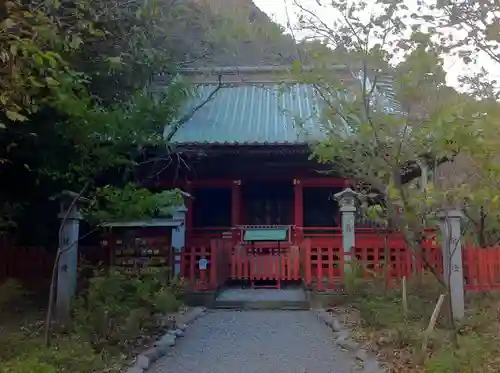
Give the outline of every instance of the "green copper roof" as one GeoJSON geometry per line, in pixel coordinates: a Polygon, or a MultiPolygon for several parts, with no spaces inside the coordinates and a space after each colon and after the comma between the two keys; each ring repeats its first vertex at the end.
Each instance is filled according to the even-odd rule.
{"type": "MultiPolygon", "coordinates": [[[[286,87],[276,84],[264,85],[240,85],[224,87],[218,90],[208,102],[195,112],[193,116],[178,130],[170,141],[175,144],[291,144],[306,144],[311,137],[318,136],[319,132],[318,119],[319,111],[318,101],[314,93],[313,87],[303,84],[296,84],[286,87]]],[[[214,84],[198,85],[197,96],[191,103],[192,107],[196,107],[207,99],[216,88],[214,84]]]]}
{"type": "MultiPolygon", "coordinates": [[[[261,84],[243,84],[225,86],[214,92],[218,86],[214,84],[205,84],[197,86],[197,95],[191,102],[187,112],[205,102],[192,116],[187,122],[182,125],[171,139],[171,143],[180,145],[195,144],[255,145],[272,144],[306,144],[312,140],[321,140],[325,132],[320,121],[322,99],[317,91],[312,85],[304,84],[291,84],[287,85],[271,83],[261,84]]],[[[379,98],[382,107],[389,112],[395,112],[399,110],[399,106],[392,96],[386,94],[391,91],[381,87],[379,98]]],[[[165,130],[165,135],[169,134],[168,126],[165,130]]]]}

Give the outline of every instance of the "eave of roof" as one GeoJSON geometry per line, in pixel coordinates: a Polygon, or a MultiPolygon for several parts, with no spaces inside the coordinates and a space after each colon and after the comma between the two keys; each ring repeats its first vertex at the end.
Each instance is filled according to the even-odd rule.
{"type": "MultiPolygon", "coordinates": [[[[275,146],[282,145],[303,145],[315,140],[323,140],[325,132],[321,124],[322,103],[314,85],[299,83],[293,79],[291,66],[228,66],[208,68],[190,68],[179,70],[182,74],[195,77],[194,81],[198,89],[197,96],[188,104],[187,112],[206,101],[175,133],[171,134],[171,129],[166,126],[164,134],[173,146],[230,145],[246,146],[261,145],[275,146]]],[[[377,90],[377,102],[392,113],[399,111],[399,106],[392,95],[390,79],[379,79],[379,83],[382,88],[377,90]]],[[[348,71],[349,67],[341,64],[326,68],[327,70],[348,71]]],[[[313,71],[313,67],[301,67],[302,71],[313,71]]],[[[349,74],[355,79],[359,79],[359,72],[349,74]]]]}
{"type": "MultiPolygon", "coordinates": [[[[307,144],[322,134],[321,130],[318,125],[319,106],[313,87],[305,84],[293,84],[286,86],[279,84],[269,84],[267,85],[234,85],[221,88],[215,93],[214,97],[194,113],[192,117],[177,130],[170,140],[173,145],[210,145],[244,145],[248,146],[263,145],[289,145],[293,144],[302,145],[307,144]]],[[[218,86],[211,84],[198,85],[198,95],[191,105],[195,106],[207,99],[218,86]]],[[[166,128],[165,135],[169,134],[169,128],[166,128]]]]}

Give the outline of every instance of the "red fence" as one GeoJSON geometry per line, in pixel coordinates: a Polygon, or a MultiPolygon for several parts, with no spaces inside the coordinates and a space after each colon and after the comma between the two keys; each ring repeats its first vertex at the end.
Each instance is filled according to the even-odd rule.
{"type": "Polygon", "coordinates": [[[281,281],[298,281],[301,279],[300,272],[300,260],[299,247],[288,244],[271,244],[250,244],[238,246],[233,249],[231,255],[231,264],[230,279],[248,281],[253,285],[255,281],[272,281],[276,283],[276,287],[280,289],[281,281]]]}
{"type": "Polygon", "coordinates": [[[363,231],[356,234],[355,247],[352,254],[344,252],[342,245],[342,236],[338,235],[330,238],[319,238],[305,239],[301,245],[304,261],[304,282],[307,287],[320,291],[333,290],[339,287],[344,282],[344,263],[345,255],[352,255],[351,259],[359,263],[363,269],[366,278],[373,275],[384,276],[388,284],[392,284],[398,281],[404,276],[408,277],[417,272],[421,272],[427,265],[442,271],[442,257],[441,250],[436,241],[436,234],[430,231],[427,239],[424,243],[422,252],[417,255],[408,249],[404,239],[400,234],[363,231]]]}
{"type": "Polygon", "coordinates": [[[192,230],[188,232],[186,246],[210,246],[211,239],[221,239],[227,236],[228,238],[232,236],[232,227],[206,227],[202,228],[192,228],[192,230]]]}
{"type": "Polygon", "coordinates": [[[43,286],[50,278],[55,255],[46,251],[44,247],[24,246],[2,246],[0,249],[0,283],[9,278],[17,279],[28,285],[39,285],[43,286]]]}
{"type": "MultiPolygon", "coordinates": [[[[208,246],[193,246],[185,248],[181,255],[181,274],[197,290],[215,290],[229,279],[253,281],[263,280],[284,281],[293,281],[302,280],[307,287],[321,291],[338,288],[344,279],[344,256],[341,233],[328,236],[315,236],[305,239],[299,247],[289,244],[278,247],[245,247],[238,249],[233,246],[231,239],[213,239],[208,246]],[[202,258],[207,261],[204,268],[202,258]]],[[[443,267],[441,249],[436,241],[435,234],[430,233],[423,245],[423,254],[416,256],[408,249],[402,236],[393,233],[385,234],[378,232],[361,231],[356,233],[356,244],[354,255],[364,268],[366,277],[376,274],[385,276],[387,282],[391,284],[396,282],[404,276],[410,277],[413,273],[422,271],[427,263],[441,272],[443,267]]],[[[16,278],[28,285],[45,286],[49,280],[54,259],[54,253],[46,250],[42,247],[28,247],[0,246],[0,283],[7,278],[16,278]]],[[[463,251],[463,259],[465,290],[482,291],[500,290],[500,245],[486,248],[467,247],[463,251]]],[[[109,253],[98,247],[81,247],[79,251],[82,258],[90,263],[105,262],[109,253]]]]}
{"type": "MultiPolygon", "coordinates": [[[[356,259],[364,269],[366,277],[375,275],[384,276],[388,284],[395,284],[404,276],[408,277],[431,267],[439,273],[443,270],[442,250],[437,241],[435,232],[429,231],[421,252],[417,255],[407,247],[405,240],[401,235],[393,233],[387,234],[365,230],[356,234],[356,245],[352,259],[356,259]]],[[[343,281],[344,265],[344,253],[342,249],[342,239],[340,235],[335,237],[325,238],[313,238],[304,240],[301,246],[304,263],[304,282],[306,286],[319,291],[333,290],[339,287],[343,281]]],[[[483,291],[500,290],[500,245],[486,248],[475,247],[468,247],[463,249],[463,271],[466,290],[475,291],[483,291]]]]}
{"type": "Polygon", "coordinates": [[[209,246],[194,246],[184,248],[181,254],[181,275],[191,286],[195,290],[215,290],[226,281],[229,276],[229,264],[230,252],[232,248],[232,241],[223,239],[212,239],[209,246]]]}
{"type": "Polygon", "coordinates": [[[305,239],[301,245],[302,256],[304,264],[304,282],[306,286],[321,291],[335,288],[339,282],[344,272],[344,256],[342,246],[342,236],[339,235],[332,238],[311,238],[305,239]]]}
{"type": "MultiPolygon", "coordinates": [[[[19,246],[5,245],[0,247],[0,283],[9,278],[20,280],[25,285],[31,288],[40,288],[47,287],[50,280],[55,257],[55,249],[49,252],[45,247],[31,246],[19,246]]],[[[106,251],[98,246],[94,247],[79,247],[80,263],[83,262],[90,264],[96,264],[100,262],[108,263],[108,255],[106,251]]]]}
{"type": "Polygon", "coordinates": [[[465,289],[473,291],[483,291],[500,290],[500,245],[492,246],[492,247],[480,248],[469,247],[463,250],[463,263],[464,271],[465,289]]]}

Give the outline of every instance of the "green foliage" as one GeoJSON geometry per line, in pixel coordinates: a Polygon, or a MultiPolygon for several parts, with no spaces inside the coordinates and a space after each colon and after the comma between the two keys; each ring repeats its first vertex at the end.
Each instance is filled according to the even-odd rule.
{"type": "Polygon", "coordinates": [[[180,302],[171,291],[165,277],[158,274],[129,274],[117,269],[111,269],[107,272],[101,272],[91,279],[87,292],[76,300],[75,309],[75,328],[77,332],[91,342],[93,346],[99,349],[109,345],[115,345],[128,339],[136,337],[143,328],[154,326],[150,324],[155,313],[166,313],[175,311],[180,307],[180,302]]]}
{"type": "Polygon", "coordinates": [[[13,279],[8,279],[0,285],[0,314],[2,314],[6,311],[8,311],[13,304],[23,299],[25,295],[25,293],[22,286],[17,280],[13,279]]]}
{"type": "Polygon", "coordinates": [[[425,272],[412,276],[407,282],[407,296],[409,307],[408,313],[405,318],[403,314],[401,285],[395,286],[389,286],[386,281],[386,272],[383,266],[375,270],[366,267],[356,260],[349,261],[350,271],[345,274],[344,281],[345,290],[350,302],[359,309],[364,320],[368,326],[388,328],[408,321],[424,322],[429,319],[436,301],[443,290],[441,285],[432,274],[425,272]]]}
{"type": "Polygon", "coordinates": [[[498,296],[495,294],[480,294],[472,297],[468,303],[469,309],[464,320],[461,321],[458,327],[459,331],[457,343],[451,343],[445,340],[435,347],[429,359],[425,365],[428,371],[432,373],[464,372],[483,371],[489,372],[497,369],[500,352],[497,341],[499,324],[499,309],[498,296]]]}
{"type": "MultiPolygon", "coordinates": [[[[325,36],[324,44],[343,52],[349,73],[336,74],[324,67],[335,63],[329,54],[318,54],[313,62],[313,71],[304,73],[298,62],[292,71],[300,80],[314,85],[323,104],[320,120],[328,139],[312,145],[315,157],[321,162],[331,165],[333,171],[357,181],[359,188],[378,192],[383,203],[382,220],[401,230],[414,250],[418,250],[424,228],[434,221],[435,212],[443,207],[458,206],[463,208],[470,220],[467,230],[482,245],[494,243],[500,239],[497,228],[499,219],[496,196],[500,179],[500,168],[494,165],[498,163],[498,134],[496,120],[500,112],[500,105],[490,96],[478,102],[473,95],[461,94],[446,85],[446,73],[443,66],[444,50],[440,44],[453,45],[452,49],[464,51],[465,45],[457,42],[453,35],[438,26],[445,22],[465,27],[463,18],[452,18],[462,12],[476,19],[493,13],[473,13],[482,9],[486,12],[483,5],[471,4],[466,6],[445,2],[437,6],[417,5],[425,16],[411,15],[406,1],[379,1],[375,11],[368,12],[366,1],[320,3],[315,8],[298,0],[299,16],[298,26],[302,31],[325,36]],[[444,176],[421,182],[419,186],[408,182],[419,175],[423,159],[429,168],[436,168],[445,162],[448,170],[444,176]],[[324,22],[322,8],[334,8],[335,22],[324,22]],[[446,35],[451,37],[437,44],[436,37],[446,35]],[[436,17],[437,9],[446,10],[442,17],[436,17]],[[402,208],[403,214],[395,213],[402,208]],[[404,37],[405,32],[412,37],[404,37]]],[[[468,35],[465,39],[477,43],[479,49],[485,50],[484,39],[468,35]]],[[[487,79],[486,74],[476,77],[476,82],[487,79]]],[[[482,31],[469,24],[476,36],[482,31]]],[[[494,60],[498,52],[490,48],[491,56],[494,60]]],[[[488,25],[492,19],[485,20],[488,25]]]]}
{"type": "Polygon", "coordinates": [[[363,298],[356,306],[360,311],[366,324],[373,327],[392,327],[398,325],[404,321],[402,313],[400,300],[392,296],[375,296],[371,297],[363,298]]]}
{"type": "Polygon", "coordinates": [[[477,371],[479,367],[484,366],[490,354],[491,341],[476,334],[463,337],[459,337],[458,343],[459,349],[450,344],[443,345],[438,351],[435,351],[425,365],[429,373],[441,373],[470,372],[477,371]]]}
{"type": "Polygon", "coordinates": [[[51,104],[55,102],[59,93],[67,94],[84,82],[81,77],[68,69],[68,65],[59,52],[60,48],[66,48],[71,51],[75,50],[74,46],[65,42],[64,38],[57,34],[57,26],[45,12],[34,4],[28,6],[19,1],[8,1],[1,4],[0,34],[1,58],[7,70],[2,72],[0,101],[3,118],[0,118],[0,126],[6,129],[9,122],[18,122],[27,120],[29,115],[37,112],[46,104],[51,104]]]}
{"type": "MultiPolygon", "coordinates": [[[[179,110],[192,91],[185,81],[178,79],[169,84],[175,74],[170,49],[173,36],[169,26],[176,20],[174,9],[167,2],[70,0],[48,2],[35,0],[26,2],[15,0],[0,4],[0,58],[5,64],[0,81],[0,139],[2,171],[9,180],[18,179],[30,189],[37,189],[36,198],[45,199],[56,189],[78,189],[90,182],[89,195],[96,186],[110,183],[122,184],[131,180],[134,168],[144,161],[145,150],[156,149],[167,159],[169,150],[163,138],[164,126],[175,122],[180,115],[179,110]],[[157,73],[166,73],[163,89],[152,89],[151,81],[157,73]]],[[[21,206],[25,203],[25,194],[11,198],[10,183],[4,183],[7,202],[21,206]]]]}
{"type": "Polygon", "coordinates": [[[73,145],[73,155],[67,168],[61,170],[60,168],[44,170],[48,175],[70,182],[82,184],[109,170],[118,167],[129,170],[137,165],[137,161],[141,156],[141,152],[146,148],[156,148],[165,151],[165,140],[163,136],[164,126],[175,121],[180,114],[179,110],[187,98],[191,96],[192,90],[183,79],[178,79],[163,91],[153,92],[141,90],[134,92],[127,100],[107,106],[96,105],[91,101],[79,99],[63,105],[70,105],[72,111],[70,119],[59,124],[56,128],[66,143],[73,145]]]}
{"type": "Polygon", "coordinates": [[[7,360],[2,361],[0,368],[0,373],[51,373],[68,372],[90,373],[105,368],[105,359],[95,352],[89,343],[76,337],[68,337],[58,341],[55,345],[48,347],[42,346],[40,340],[15,340],[11,339],[9,343],[28,344],[14,356],[7,360]]]}
{"type": "Polygon", "coordinates": [[[12,0],[2,4],[0,42],[3,60],[9,68],[2,80],[2,96],[1,102],[5,116],[12,122],[28,120],[29,115],[38,111],[45,105],[53,105],[64,112],[73,110],[70,103],[81,98],[87,88],[101,99],[115,101],[119,98],[127,100],[138,89],[142,89],[153,73],[166,69],[171,61],[167,49],[157,41],[168,39],[169,34],[164,23],[169,21],[168,12],[156,2],[129,1],[125,4],[119,1],[64,0],[60,2],[27,1],[12,0]]]}
{"type": "Polygon", "coordinates": [[[116,188],[109,185],[96,190],[96,197],[92,203],[86,211],[87,216],[92,220],[98,222],[106,222],[149,219],[153,218],[170,217],[172,213],[172,208],[183,203],[183,199],[179,190],[169,190],[156,193],[147,190],[128,183],[124,188],[116,188]]]}
{"type": "MultiPolygon", "coordinates": [[[[382,279],[374,277],[364,278],[365,269],[354,266],[346,281],[346,290],[351,305],[358,310],[361,317],[361,325],[368,335],[375,335],[376,345],[396,349],[398,357],[409,356],[403,359],[405,365],[409,363],[414,364],[422,357],[421,350],[424,330],[426,329],[436,302],[443,289],[434,276],[425,272],[408,279],[407,285],[408,314],[404,316],[402,304],[402,288],[398,286],[385,290],[382,279]]],[[[456,343],[450,331],[443,328],[444,324],[442,318],[438,318],[438,324],[429,337],[427,356],[424,362],[426,371],[432,373],[442,373],[484,371],[493,371],[497,363],[499,350],[496,341],[499,326],[498,309],[498,296],[486,295],[473,300],[470,304],[470,309],[465,319],[460,323],[456,343]]]]}
{"type": "MultiPolygon", "coordinates": [[[[300,62],[293,70],[301,81],[314,84],[323,104],[320,120],[328,138],[312,146],[316,158],[332,167],[332,171],[357,181],[361,193],[378,193],[382,202],[379,208],[363,209],[367,215],[383,221],[402,232],[411,249],[419,252],[425,227],[435,223],[435,213],[444,207],[461,207],[469,217],[466,232],[482,245],[499,242],[498,192],[500,177],[498,145],[499,84],[481,65],[482,61],[494,62],[488,68],[493,72],[500,61],[498,30],[498,5],[487,2],[459,1],[417,2],[380,0],[374,8],[365,1],[334,1],[311,3],[298,0],[299,16],[298,28],[309,35],[320,35],[326,39],[324,44],[344,52],[348,72],[341,76],[323,68],[336,62],[327,54],[317,56],[311,73],[303,73],[300,62]],[[447,86],[444,59],[453,53],[471,67],[461,72],[460,80],[467,93],[461,93],[447,86]],[[427,179],[429,168],[434,168],[433,178],[427,179]]],[[[348,279],[346,285],[367,324],[375,329],[389,331],[396,348],[420,349],[418,335],[426,326],[439,294],[447,292],[436,276],[431,274],[432,284],[425,283],[430,277],[420,279],[418,284],[408,284],[409,313],[404,319],[401,310],[401,289],[377,292],[377,286],[368,284],[354,271],[354,278],[348,279]]],[[[488,359],[493,343],[489,332],[478,329],[458,336],[458,344],[439,327],[445,325],[439,321],[429,346],[431,357],[426,367],[429,372],[497,371],[498,359],[488,359]]],[[[489,319],[487,324],[498,333],[498,320],[489,319]]],[[[444,305],[442,313],[452,312],[444,305]]]]}
{"type": "Polygon", "coordinates": [[[269,22],[247,22],[250,16],[248,9],[227,8],[223,10],[218,24],[211,30],[213,39],[224,42],[229,48],[234,47],[242,40],[248,42],[274,42],[277,44],[284,39],[284,31],[282,27],[275,23],[269,22]]]}
{"type": "Polygon", "coordinates": [[[349,266],[349,271],[346,272],[344,276],[344,287],[347,294],[353,299],[359,296],[363,296],[370,293],[371,288],[374,283],[371,278],[365,278],[365,268],[362,263],[355,259],[350,261],[346,261],[345,265],[349,266]]]}
{"type": "Polygon", "coordinates": [[[0,312],[0,362],[0,373],[21,373],[38,372],[42,373],[63,372],[76,372],[89,373],[99,371],[112,362],[106,353],[96,353],[89,342],[73,333],[59,334],[55,336],[51,346],[45,346],[41,334],[40,311],[32,301],[33,294],[29,294],[16,280],[9,280],[0,286],[0,307],[4,312],[0,312]]]}
{"type": "Polygon", "coordinates": [[[60,333],[54,333],[50,347],[44,345],[41,333],[40,315],[37,310],[23,304],[21,317],[16,317],[12,311],[13,304],[19,307],[18,297],[25,292],[20,285],[12,281],[0,288],[1,307],[9,305],[9,313],[0,314],[0,347],[1,373],[25,373],[38,372],[42,373],[77,372],[86,373],[106,371],[111,372],[118,372],[123,365],[119,363],[130,352],[127,347],[128,343],[150,331],[159,329],[157,314],[164,315],[177,311],[181,305],[180,298],[183,294],[182,285],[176,280],[171,280],[168,270],[145,274],[128,274],[118,270],[110,270],[109,272],[99,271],[92,280],[88,289],[75,300],[73,328],[60,333]]]}

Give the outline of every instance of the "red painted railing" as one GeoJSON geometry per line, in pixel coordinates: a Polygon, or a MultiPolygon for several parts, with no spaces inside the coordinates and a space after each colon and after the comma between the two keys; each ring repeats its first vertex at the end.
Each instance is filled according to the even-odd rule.
{"type": "Polygon", "coordinates": [[[436,269],[438,271],[442,271],[442,256],[441,249],[436,240],[436,232],[433,230],[429,230],[421,247],[415,253],[409,248],[402,234],[394,232],[383,233],[383,231],[370,233],[366,231],[362,233],[356,234],[356,241],[355,254],[357,259],[366,266],[371,269],[381,268],[384,265],[389,267],[390,276],[396,278],[401,278],[404,276],[409,276],[415,271],[420,272],[429,266],[436,269]]]}
{"type": "Polygon", "coordinates": [[[256,281],[274,281],[279,289],[282,281],[298,281],[301,279],[300,272],[300,259],[299,248],[290,244],[264,243],[237,245],[232,251],[231,258],[231,264],[230,279],[248,281],[252,284],[256,281]]]}
{"type": "Polygon", "coordinates": [[[304,270],[304,282],[306,287],[321,291],[333,289],[337,287],[338,283],[342,280],[344,271],[344,260],[342,245],[342,238],[339,236],[334,238],[322,239],[318,238],[314,239],[309,238],[304,240],[300,247],[303,254],[304,270]]]}
{"type": "Polygon", "coordinates": [[[193,246],[184,248],[181,254],[181,277],[189,283],[192,289],[200,291],[205,290],[215,290],[223,284],[229,278],[229,266],[230,250],[232,246],[231,240],[217,239],[212,239],[209,246],[193,246]]]}
{"type": "Polygon", "coordinates": [[[365,278],[375,274],[385,276],[388,284],[393,284],[397,282],[404,276],[410,277],[414,272],[420,272],[427,266],[435,268],[438,272],[442,271],[442,256],[440,247],[437,245],[434,232],[429,232],[428,237],[418,254],[413,253],[407,246],[402,235],[395,233],[387,233],[365,230],[356,234],[355,247],[352,253],[344,252],[342,245],[342,235],[325,238],[315,238],[305,239],[301,245],[304,261],[304,281],[306,286],[319,291],[332,290],[338,288],[344,281],[344,261],[345,255],[352,255],[350,260],[356,260],[364,268],[365,278]]]}
{"type": "Polygon", "coordinates": [[[500,245],[490,246],[492,247],[480,248],[468,247],[463,250],[463,261],[465,285],[465,289],[473,291],[479,291],[481,292],[495,290],[500,290],[500,245]]]}
{"type": "MultiPolygon", "coordinates": [[[[9,278],[16,279],[31,288],[47,287],[50,280],[55,258],[55,247],[51,252],[40,246],[24,246],[2,245],[0,248],[0,283],[9,278]]],[[[85,247],[79,246],[79,261],[94,265],[100,263],[109,264],[109,255],[107,251],[98,246],[85,247]]]]}
{"type": "MultiPolygon", "coordinates": [[[[208,246],[190,246],[185,248],[181,254],[181,275],[197,290],[215,290],[229,279],[255,281],[261,280],[286,281],[303,280],[307,287],[320,290],[337,289],[344,280],[344,258],[341,233],[325,236],[316,236],[304,239],[299,247],[293,244],[269,245],[256,244],[252,247],[247,245],[237,250],[230,239],[212,239],[208,246]],[[207,259],[207,267],[200,266],[200,259],[207,259]]],[[[413,273],[421,271],[428,265],[441,272],[443,266],[441,249],[436,241],[435,233],[429,232],[420,255],[415,255],[407,246],[402,236],[395,233],[363,230],[356,233],[356,246],[353,254],[363,266],[367,277],[375,273],[386,276],[387,284],[394,284],[404,276],[410,277],[413,273]]],[[[50,276],[55,254],[39,247],[0,246],[0,282],[8,278],[16,278],[28,285],[39,285],[45,287],[50,276]]],[[[463,249],[463,258],[465,289],[472,291],[483,291],[500,290],[500,245],[485,248],[467,247],[463,249]]],[[[91,263],[103,262],[107,265],[107,252],[97,247],[79,247],[81,257],[91,263]]]]}
{"type": "Polygon", "coordinates": [[[186,246],[209,246],[212,239],[221,239],[232,235],[232,227],[205,227],[203,228],[193,228],[186,232],[187,238],[186,246]]]}
{"type": "Polygon", "coordinates": [[[436,240],[436,231],[430,230],[420,248],[414,252],[408,246],[402,234],[394,232],[387,233],[379,232],[369,233],[365,231],[364,233],[356,234],[356,246],[354,252],[355,258],[366,268],[365,277],[369,276],[368,270],[380,274],[385,274],[386,281],[390,284],[400,281],[404,276],[409,277],[414,273],[419,273],[430,268],[441,274],[442,270],[442,254],[441,249],[436,240]]]}
{"type": "Polygon", "coordinates": [[[0,249],[0,282],[8,278],[12,278],[17,279],[25,283],[34,284],[45,279],[50,279],[52,267],[55,259],[55,255],[47,251],[44,247],[26,246],[2,246],[0,249]]]}
{"type": "Polygon", "coordinates": [[[303,238],[312,238],[327,237],[329,238],[333,236],[341,235],[342,231],[340,227],[299,227],[301,228],[297,228],[301,233],[303,238]]]}

